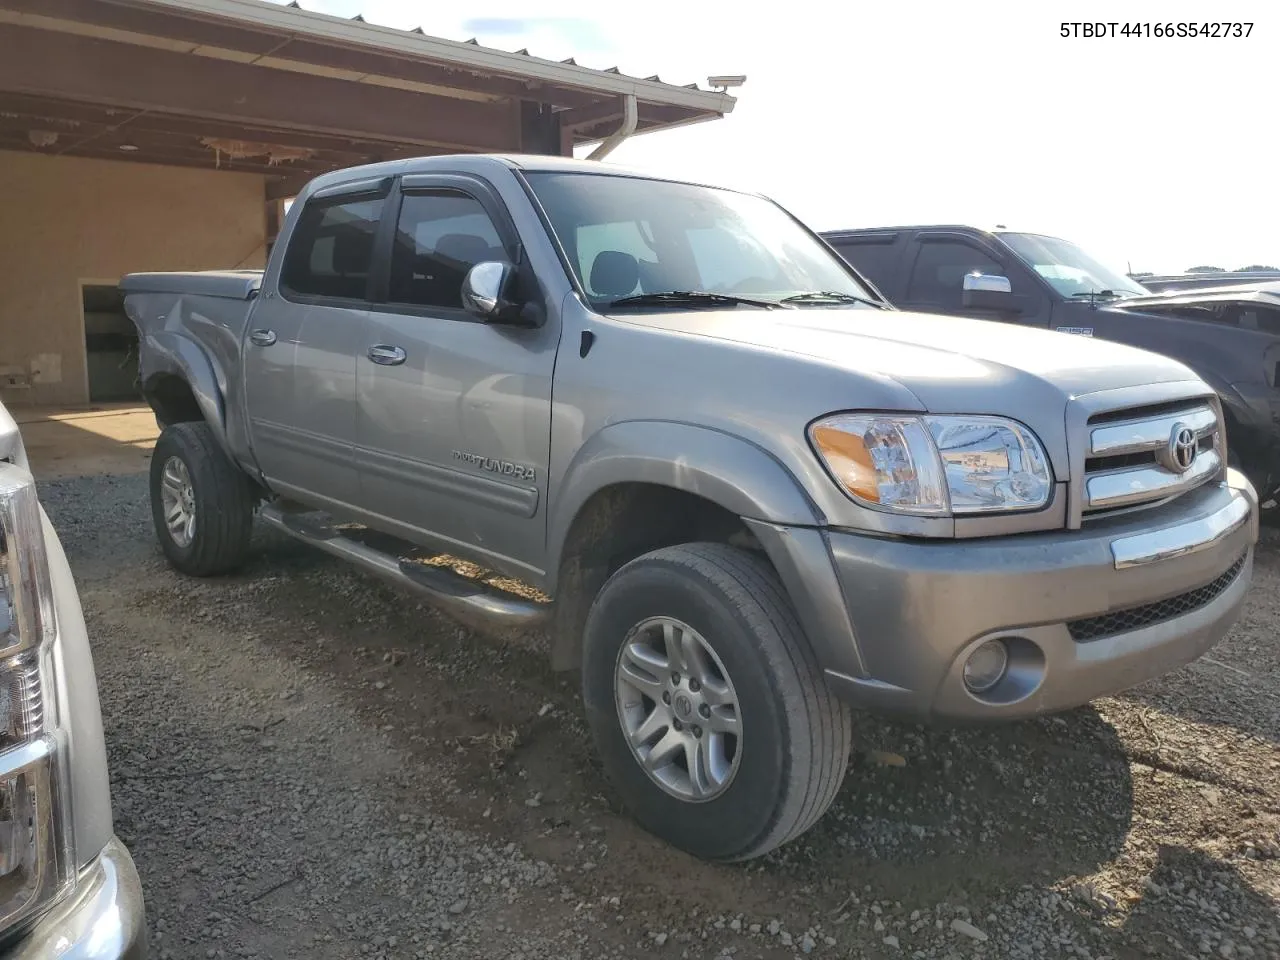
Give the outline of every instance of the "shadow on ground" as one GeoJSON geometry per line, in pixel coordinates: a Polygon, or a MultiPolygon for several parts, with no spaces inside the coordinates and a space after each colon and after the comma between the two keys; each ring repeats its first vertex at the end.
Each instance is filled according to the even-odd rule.
{"type": "MultiPolygon", "coordinates": [[[[635,827],[603,778],[586,741],[574,678],[551,673],[545,662],[545,638],[490,639],[468,631],[403,594],[300,544],[267,532],[247,577],[281,577],[283,588],[257,596],[281,622],[296,622],[317,640],[306,647],[307,668],[345,685],[354,709],[378,725],[391,726],[404,748],[425,758],[457,760],[464,793],[451,814],[480,832],[528,836],[534,852],[563,868],[583,862],[582,830],[592,831],[611,854],[592,867],[591,885],[634,888],[639,873],[658,907],[683,897],[707,911],[765,909],[786,902],[831,912],[854,890],[870,885],[885,897],[906,902],[973,899],[1026,884],[1045,884],[1096,870],[1122,848],[1133,812],[1133,783],[1116,732],[1092,707],[1059,717],[1001,727],[930,729],[856,715],[854,753],[843,789],[827,816],[805,837],[746,869],[697,863],[635,827]]],[[[286,633],[269,633],[263,639],[296,657],[299,647],[286,633]]]]}

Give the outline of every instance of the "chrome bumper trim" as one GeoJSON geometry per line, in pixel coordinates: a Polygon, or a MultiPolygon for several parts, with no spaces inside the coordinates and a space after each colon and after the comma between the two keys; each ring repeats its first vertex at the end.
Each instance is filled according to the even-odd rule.
{"type": "Polygon", "coordinates": [[[1169,444],[1171,432],[1176,424],[1181,423],[1193,430],[1198,438],[1211,434],[1217,426],[1217,415],[1211,407],[1207,406],[1153,419],[1141,419],[1092,428],[1090,442],[1090,457],[1113,456],[1161,449],[1169,444]]]}
{"type": "Polygon", "coordinates": [[[1156,465],[1137,469],[1125,468],[1111,472],[1092,475],[1086,481],[1085,508],[1092,510],[1124,506],[1182,494],[1202,484],[1219,472],[1221,461],[1216,451],[1206,451],[1198,456],[1188,472],[1178,475],[1156,465]]]}
{"type": "Polygon", "coordinates": [[[1235,497],[1227,504],[1212,514],[1181,524],[1113,541],[1111,547],[1115,568],[1119,570],[1158,562],[1198,552],[1213,546],[1249,522],[1252,508],[1248,497],[1242,495],[1235,497]]]}
{"type": "Polygon", "coordinates": [[[75,891],[38,920],[12,947],[5,960],[145,960],[148,953],[143,896],[137,873],[129,853],[119,840],[113,838],[95,860],[80,875],[75,891]]]}

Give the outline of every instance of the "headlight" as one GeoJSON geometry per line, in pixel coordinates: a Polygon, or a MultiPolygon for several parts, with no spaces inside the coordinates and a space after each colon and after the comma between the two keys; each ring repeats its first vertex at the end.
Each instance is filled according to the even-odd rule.
{"type": "Polygon", "coordinates": [[[66,807],[67,793],[62,787],[60,745],[54,707],[49,649],[55,635],[52,595],[39,509],[33,479],[24,469],[0,462],[0,931],[37,914],[59,896],[72,883],[74,860],[66,807]]]}
{"type": "Polygon", "coordinates": [[[809,429],[811,444],[842,489],[856,501],[878,508],[915,515],[952,515],[1033,510],[1046,506],[1052,490],[1052,477],[1043,447],[1031,431],[1015,421],[986,416],[903,416],[868,414],[839,414],[816,422],[809,429]]]}

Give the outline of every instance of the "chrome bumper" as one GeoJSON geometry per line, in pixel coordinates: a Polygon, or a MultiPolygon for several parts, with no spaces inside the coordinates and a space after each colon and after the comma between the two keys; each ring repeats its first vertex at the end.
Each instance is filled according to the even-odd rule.
{"type": "Polygon", "coordinates": [[[93,862],[81,872],[75,891],[38,920],[5,954],[5,960],[145,960],[147,952],[143,894],[135,866],[126,848],[118,839],[113,839],[93,862]]]}
{"type": "Polygon", "coordinates": [[[1175,524],[1146,533],[1114,540],[1111,545],[1115,568],[1119,570],[1172,559],[1209,549],[1248,523],[1254,516],[1249,499],[1241,495],[1210,514],[1193,520],[1175,524]]]}

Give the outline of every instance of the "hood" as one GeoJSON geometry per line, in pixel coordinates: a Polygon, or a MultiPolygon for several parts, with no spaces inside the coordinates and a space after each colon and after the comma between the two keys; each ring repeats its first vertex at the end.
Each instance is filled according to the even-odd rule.
{"type": "MultiPolygon", "coordinates": [[[[850,378],[847,398],[831,408],[825,395],[812,415],[864,407],[868,397],[884,397],[884,392],[864,389],[871,378],[898,383],[926,412],[1006,416],[1023,422],[1042,440],[1059,481],[1070,480],[1066,415],[1069,399],[1089,393],[1166,382],[1199,381],[1186,366],[1159,355],[1108,341],[1000,323],[937,315],[863,308],[774,310],[741,309],[618,317],[623,320],[695,336],[716,338],[749,348],[786,353],[850,378]]],[[[796,392],[804,392],[807,384],[795,383],[796,392]]],[[[906,409],[899,400],[893,409],[906,409]]]]}
{"type": "Polygon", "coordinates": [[[929,412],[1012,413],[1011,406],[1038,399],[1067,398],[1121,387],[1198,379],[1188,367],[1164,356],[1113,342],[1009,324],[940,315],[858,308],[824,308],[770,311],[743,308],[720,311],[696,311],[617,317],[652,326],[805,356],[855,372],[876,373],[894,380],[913,393],[929,412]]]}
{"type": "Polygon", "coordinates": [[[1146,296],[1129,298],[1106,304],[1104,308],[1128,312],[1141,312],[1144,308],[1173,305],[1206,305],[1228,301],[1257,302],[1271,307],[1280,306],[1280,282],[1257,282],[1252,283],[1196,288],[1166,290],[1146,296]]]}

